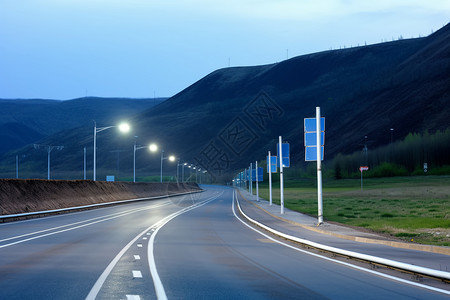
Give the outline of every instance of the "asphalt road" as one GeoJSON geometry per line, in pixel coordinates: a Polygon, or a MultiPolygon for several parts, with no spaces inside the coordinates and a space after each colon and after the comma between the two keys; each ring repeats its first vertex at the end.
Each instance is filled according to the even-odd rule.
{"type": "Polygon", "coordinates": [[[231,188],[217,187],[207,187],[206,191],[198,194],[124,205],[0,225],[0,299],[154,299],[158,298],[181,299],[448,299],[448,295],[389,279],[312,255],[276,242],[248,227],[235,216],[232,209],[233,192],[231,188]]]}

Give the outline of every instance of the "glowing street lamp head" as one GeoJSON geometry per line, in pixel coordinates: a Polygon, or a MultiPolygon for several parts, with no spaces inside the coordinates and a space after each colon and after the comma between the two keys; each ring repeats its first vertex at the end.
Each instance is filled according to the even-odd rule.
{"type": "Polygon", "coordinates": [[[149,145],[149,149],[152,153],[153,152],[157,151],[158,148],[156,144],[153,144],[149,145]]]}
{"type": "Polygon", "coordinates": [[[118,127],[121,132],[126,133],[130,131],[130,125],[126,123],[123,123],[118,126],[118,127]]]}
{"type": "Polygon", "coordinates": [[[170,157],[169,155],[169,159],[171,162],[175,161],[175,156],[171,155],[170,157]]]}

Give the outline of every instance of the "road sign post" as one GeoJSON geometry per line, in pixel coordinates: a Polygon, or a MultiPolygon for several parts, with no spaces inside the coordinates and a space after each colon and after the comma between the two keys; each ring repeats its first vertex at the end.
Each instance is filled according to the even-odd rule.
{"type": "Polygon", "coordinates": [[[322,224],[323,222],[323,209],[322,188],[322,169],[321,165],[322,157],[321,152],[322,154],[321,147],[321,132],[320,111],[320,107],[316,107],[316,138],[317,160],[317,171],[318,193],[318,225],[322,224]]]}
{"type": "Polygon", "coordinates": [[[277,159],[276,163],[280,168],[280,198],[281,214],[284,214],[284,188],[283,169],[290,166],[289,143],[282,143],[282,138],[283,137],[279,136],[279,142],[277,146],[277,159]]]}
{"type": "Polygon", "coordinates": [[[258,182],[259,184],[258,169],[258,163],[256,160],[255,165],[255,169],[256,177],[255,175],[256,179],[255,177],[256,185],[256,197],[257,195],[256,201],[259,202],[259,186],[258,182]]]}
{"type": "Polygon", "coordinates": [[[253,195],[252,192],[253,183],[252,174],[252,163],[250,163],[249,174],[249,192],[251,196],[253,195]]]}
{"type": "MultiPolygon", "coordinates": [[[[269,175],[269,205],[272,206],[272,158],[271,153],[272,152],[268,151],[267,162],[267,171],[269,175]]],[[[275,166],[276,168],[276,165],[275,166]]]]}
{"type": "Polygon", "coordinates": [[[367,166],[361,166],[359,169],[361,173],[361,191],[363,191],[363,171],[366,171],[370,168],[367,166]]]}
{"type": "Polygon", "coordinates": [[[246,190],[247,186],[246,187],[247,181],[247,167],[246,169],[245,167],[243,176],[244,184],[244,190],[246,190]]]}
{"type": "Polygon", "coordinates": [[[283,164],[282,145],[282,138],[283,137],[279,136],[279,147],[278,151],[279,155],[277,159],[281,162],[279,163],[280,171],[280,205],[281,209],[280,213],[283,214],[284,214],[284,191],[283,172],[283,164]]]}
{"type": "Polygon", "coordinates": [[[305,161],[317,161],[317,172],[318,194],[318,225],[323,224],[323,210],[322,187],[322,165],[321,163],[324,158],[325,122],[325,118],[320,117],[320,107],[316,107],[316,118],[305,118],[304,122],[304,126],[305,156],[305,161]]]}

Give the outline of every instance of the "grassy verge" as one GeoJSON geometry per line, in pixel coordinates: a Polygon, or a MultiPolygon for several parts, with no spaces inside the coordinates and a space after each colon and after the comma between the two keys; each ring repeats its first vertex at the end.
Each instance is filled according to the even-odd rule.
{"type": "MultiPolygon", "coordinates": [[[[323,186],[323,199],[324,219],[354,226],[363,227],[377,232],[389,234],[404,240],[425,244],[445,246],[450,246],[450,176],[427,176],[425,177],[402,177],[370,179],[364,179],[364,190],[361,191],[360,180],[340,180],[324,181],[323,186]]],[[[317,217],[317,191],[314,179],[304,179],[300,181],[285,182],[285,207],[317,217]]],[[[274,203],[279,203],[279,184],[274,182],[273,197],[274,203]]],[[[260,196],[265,199],[269,199],[267,184],[260,186],[260,196]]]]}

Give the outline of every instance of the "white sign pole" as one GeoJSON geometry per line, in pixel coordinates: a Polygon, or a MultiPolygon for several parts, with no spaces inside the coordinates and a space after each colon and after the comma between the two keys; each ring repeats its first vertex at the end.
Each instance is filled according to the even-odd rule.
{"type": "Polygon", "coordinates": [[[283,169],[282,150],[282,138],[283,137],[279,136],[279,151],[280,177],[280,198],[281,214],[284,214],[284,190],[283,173],[283,169]]]}
{"type": "Polygon", "coordinates": [[[259,202],[259,191],[258,176],[258,163],[256,160],[255,164],[256,176],[255,181],[256,179],[256,190],[257,202],[259,202]]]}
{"type": "Polygon", "coordinates": [[[269,173],[269,197],[270,201],[269,202],[271,207],[272,205],[272,179],[271,164],[271,153],[272,152],[268,151],[268,157],[269,173]]]}
{"type": "Polygon", "coordinates": [[[360,167],[361,177],[361,191],[363,191],[363,171],[360,167]]]}
{"type": "Polygon", "coordinates": [[[244,179],[244,188],[246,191],[247,185],[246,187],[247,181],[247,173],[248,175],[246,167],[244,171],[244,176],[243,181],[244,179]]]}
{"type": "Polygon", "coordinates": [[[323,213],[322,192],[322,182],[321,157],[322,159],[321,150],[321,137],[320,116],[320,107],[316,107],[316,136],[317,158],[317,171],[318,193],[318,225],[322,224],[323,222],[323,213]]]}
{"type": "Polygon", "coordinates": [[[253,171],[252,168],[252,163],[250,163],[249,180],[249,192],[251,196],[253,195],[252,192],[253,183],[252,172],[253,171]]]}

